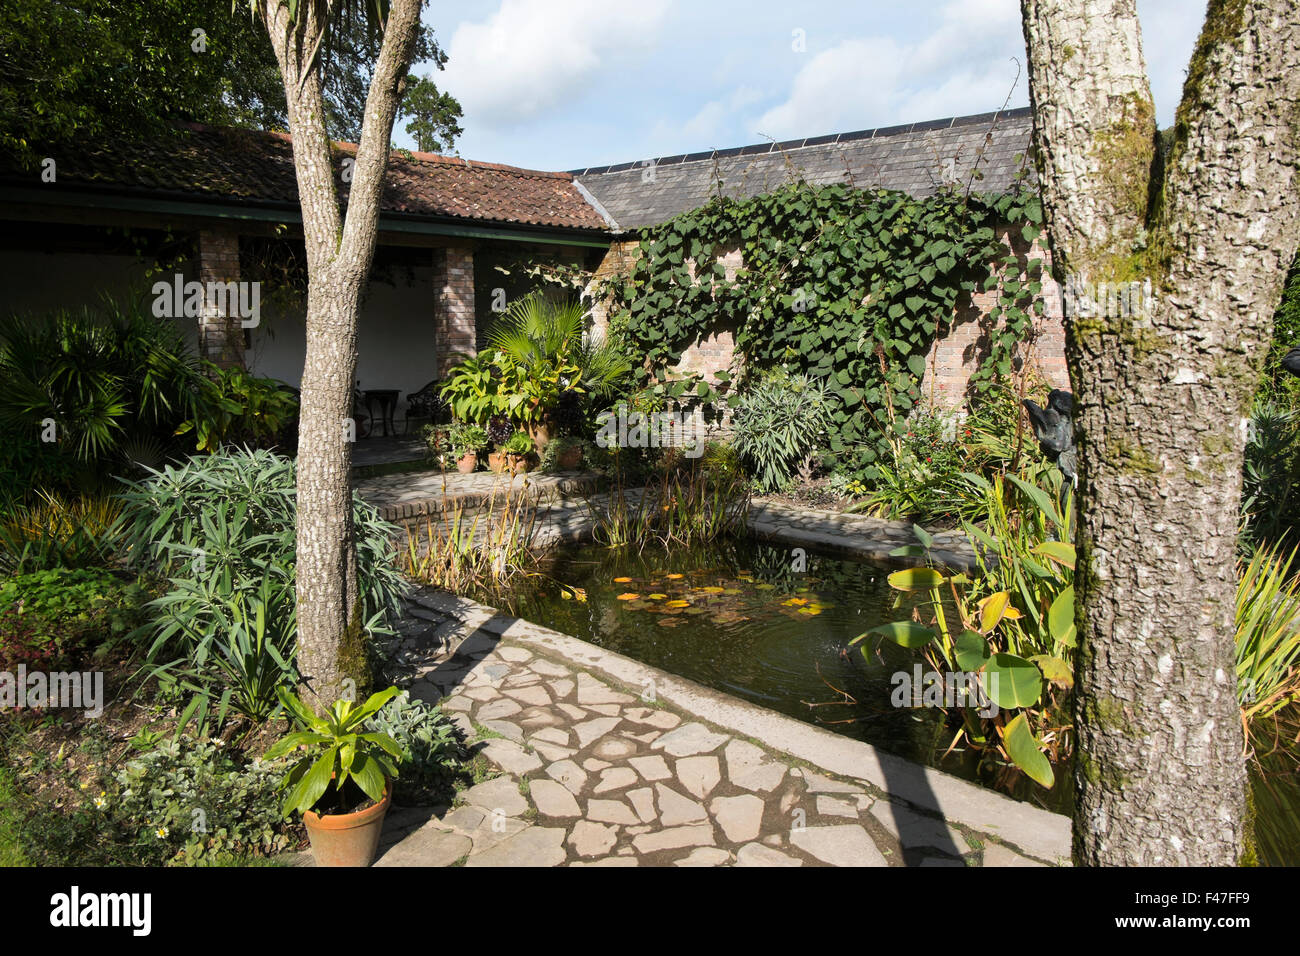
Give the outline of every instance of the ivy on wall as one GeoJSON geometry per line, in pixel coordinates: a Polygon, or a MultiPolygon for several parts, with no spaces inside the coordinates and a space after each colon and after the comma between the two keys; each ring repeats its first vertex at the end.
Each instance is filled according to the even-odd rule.
{"type": "Polygon", "coordinates": [[[779,366],[822,379],[832,402],[831,452],[852,468],[869,476],[888,429],[905,430],[904,417],[921,399],[920,385],[930,344],[950,325],[962,296],[1000,289],[987,323],[988,350],[971,381],[977,392],[1011,372],[1015,346],[1030,333],[1035,315],[1041,315],[1042,260],[1009,249],[999,236],[1005,228],[1028,249],[1042,229],[1042,209],[1035,191],[1021,187],[1006,195],[971,196],[950,189],[920,200],[899,192],[794,183],[768,194],[740,201],[722,197],[643,232],[631,273],[596,290],[609,298],[611,324],[622,329],[652,377],[677,364],[688,346],[718,328],[731,329],[748,372],[779,366]],[[720,256],[735,249],[743,256],[743,267],[730,282],[720,256]]]}

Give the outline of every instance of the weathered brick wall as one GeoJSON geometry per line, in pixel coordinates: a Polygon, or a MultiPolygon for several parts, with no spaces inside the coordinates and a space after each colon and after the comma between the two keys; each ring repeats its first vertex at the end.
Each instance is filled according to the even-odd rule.
{"type": "Polygon", "coordinates": [[[458,360],[457,355],[474,355],[476,351],[475,295],[473,250],[467,246],[433,249],[433,278],[437,375],[442,378],[458,360]]]}
{"type": "MultiPolygon", "coordinates": [[[[215,297],[205,295],[205,304],[199,320],[198,335],[199,355],[222,368],[245,367],[244,333],[240,318],[231,307],[229,300],[219,300],[215,297]]],[[[210,283],[240,282],[239,235],[234,229],[211,228],[202,230],[199,235],[199,280],[208,289],[210,283]]]]}
{"type": "MultiPolygon", "coordinates": [[[[927,372],[921,387],[937,409],[956,410],[966,403],[970,377],[988,352],[989,313],[999,298],[997,289],[969,296],[957,306],[952,323],[931,348],[926,361],[927,372]]],[[[1036,365],[1046,381],[1054,387],[1069,388],[1065,356],[1061,287],[1050,277],[1050,251],[1043,245],[1027,246],[1018,236],[1004,232],[1002,239],[1018,253],[1023,264],[1035,256],[1043,259],[1043,290],[1045,315],[1035,322],[1033,335],[1018,352],[1020,360],[1036,365]]],[[[740,358],[734,348],[735,326],[723,326],[714,329],[686,349],[675,371],[711,374],[724,369],[738,370],[740,358]]],[[[630,271],[636,252],[636,241],[613,244],[595,272],[596,279],[630,271]]],[[[731,249],[719,256],[729,280],[743,267],[743,257],[738,249],[731,249]]],[[[596,324],[603,328],[607,321],[606,303],[595,302],[591,311],[596,324]]]]}
{"type": "MultiPolygon", "coordinates": [[[[950,327],[932,346],[926,359],[926,374],[922,387],[926,399],[936,409],[950,411],[960,410],[967,401],[970,377],[989,353],[990,312],[997,303],[999,290],[980,291],[959,303],[950,327]]],[[[1013,235],[1004,233],[1002,238],[1020,257],[1022,264],[1035,257],[1043,258],[1042,293],[1045,315],[1036,319],[1030,339],[1022,342],[1017,354],[1020,361],[1036,366],[1043,377],[1052,387],[1069,388],[1069,382],[1065,356],[1062,297],[1060,287],[1050,275],[1050,250],[1036,242],[1030,247],[1013,235]]]]}

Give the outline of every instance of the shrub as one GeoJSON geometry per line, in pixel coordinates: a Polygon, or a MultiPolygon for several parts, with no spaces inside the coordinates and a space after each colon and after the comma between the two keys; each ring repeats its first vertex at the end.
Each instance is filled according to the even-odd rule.
{"type": "MultiPolygon", "coordinates": [[[[66,467],[82,468],[90,481],[102,482],[111,472],[131,463],[125,452],[130,444],[178,448],[174,435],[180,423],[194,416],[203,384],[199,364],[183,340],[179,325],[174,320],[156,317],[147,309],[107,300],[100,310],[0,319],[0,425],[5,443],[38,444],[45,420],[53,420],[57,443],[49,443],[66,467]]],[[[24,484],[31,486],[48,477],[32,473],[24,484]]]]}
{"type": "Polygon", "coordinates": [[[192,864],[217,854],[269,855],[290,848],[291,838],[281,819],[277,788],[283,768],[273,763],[260,761],[244,762],[215,741],[185,738],[162,742],[154,750],[129,762],[115,778],[120,789],[115,795],[102,797],[107,811],[128,842],[136,846],[145,860],[192,864]]]}
{"type": "Polygon", "coordinates": [[[1294,477],[1300,457],[1300,415],[1268,401],[1258,401],[1252,411],[1243,462],[1242,512],[1245,520],[1243,538],[1249,547],[1277,541],[1294,528],[1298,519],[1294,477]]]}
{"type": "MultiPolygon", "coordinates": [[[[255,720],[275,711],[275,686],[293,682],[292,656],[295,636],[295,467],[292,461],[265,450],[225,449],[219,453],[168,467],[129,487],[121,496],[126,503],[126,536],[133,560],[170,578],[170,590],[150,604],[155,614],[154,638],[147,654],[152,673],[162,681],[194,695],[185,714],[203,721],[214,714],[220,723],[229,707],[255,720]]],[[[363,630],[371,635],[391,633],[406,584],[392,561],[394,526],[382,521],[374,508],[354,494],[353,511],[357,557],[358,592],[363,630]]]]}
{"type": "Polygon", "coordinates": [[[0,609],[5,615],[0,625],[0,670],[12,670],[17,663],[50,667],[74,661],[85,651],[124,638],[143,622],[142,607],[149,595],[137,581],[128,581],[108,571],[83,569],[58,569],[16,576],[0,583],[0,609]]]}
{"type": "Polygon", "coordinates": [[[453,722],[440,708],[412,698],[408,691],[403,691],[383,706],[365,725],[368,730],[385,734],[395,740],[404,754],[398,764],[399,774],[394,795],[403,803],[416,804],[448,796],[455,775],[462,765],[465,752],[462,736],[453,722]]]}
{"type": "Polygon", "coordinates": [[[199,389],[195,415],[180,425],[176,434],[194,434],[196,450],[212,452],[224,445],[233,443],[253,447],[265,447],[276,444],[294,444],[298,401],[294,393],[281,383],[271,379],[254,377],[241,368],[218,368],[208,363],[209,376],[205,376],[199,389]]]}
{"type": "Polygon", "coordinates": [[[761,492],[776,491],[787,485],[798,470],[809,471],[814,453],[825,439],[829,421],[824,393],[821,386],[802,375],[790,376],[778,373],[763,377],[733,403],[733,445],[753,471],[756,488],[761,492]]]}

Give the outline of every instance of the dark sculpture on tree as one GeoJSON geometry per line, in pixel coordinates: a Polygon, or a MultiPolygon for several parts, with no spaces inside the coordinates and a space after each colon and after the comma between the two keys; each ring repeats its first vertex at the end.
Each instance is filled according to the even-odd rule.
{"type": "Polygon", "coordinates": [[[1023,403],[1029,415],[1034,433],[1044,454],[1056,464],[1066,478],[1077,485],[1077,452],[1074,445],[1073,424],[1071,417],[1073,410],[1073,398],[1072,393],[1054,388],[1049,394],[1046,407],[1041,407],[1031,400],[1025,399],[1023,403]]]}

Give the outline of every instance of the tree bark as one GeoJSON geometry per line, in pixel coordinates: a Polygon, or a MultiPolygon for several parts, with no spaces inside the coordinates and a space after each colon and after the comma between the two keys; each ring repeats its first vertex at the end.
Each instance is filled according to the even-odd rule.
{"type": "Polygon", "coordinates": [[[356,336],[360,296],[372,264],[392,127],[416,42],[421,0],[393,0],[384,28],[382,46],[369,89],[361,137],[355,155],[346,212],[341,218],[331,145],[326,133],[318,52],[330,9],[322,0],[301,0],[294,20],[286,3],[261,0],[260,12],[271,39],[284,82],[305,240],[309,277],[306,324],[306,355],[301,387],[297,481],[296,577],[297,597],[297,662],[305,690],[316,707],[326,706],[350,691],[348,680],[364,687],[367,656],[361,626],[352,520],[351,460],[353,384],[357,360],[356,336]]]}
{"type": "Polygon", "coordinates": [[[1300,237],[1296,187],[1300,91],[1300,16],[1291,0],[1211,0],[1179,109],[1173,149],[1161,157],[1134,0],[1021,0],[1035,122],[1035,145],[1055,271],[1066,292],[1067,357],[1076,398],[1076,441],[1080,450],[1078,607],[1080,644],[1076,664],[1075,864],[1083,865],[1234,865],[1243,851],[1246,786],[1243,732],[1236,692],[1234,637],[1237,539],[1244,429],[1287,265],[1300,237]]]}

